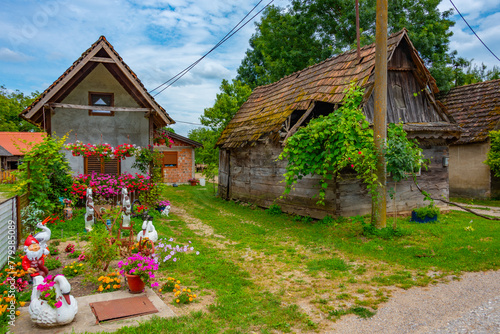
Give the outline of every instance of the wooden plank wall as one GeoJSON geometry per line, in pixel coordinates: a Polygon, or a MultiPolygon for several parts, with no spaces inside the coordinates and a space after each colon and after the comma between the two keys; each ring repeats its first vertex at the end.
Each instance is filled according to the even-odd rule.
{"type": "Polygon", "coordinates": [[[230,152],[229,150],[219,149],[219,166],[218,181],[219,179],[218,188],[218,192],[220,197],[225,199],[229,199],[229,180],[230,166],[229,162],[230,152]]]}
{"type": "MultiPolygon", "coordinates": [[[[283,148],[277,144],[269,144],[259,143],[252,147],[247,146],[221,155],[219,182],[219,191],[226,191],[227,196],[222,198],[238,200],[253,203],[263,207],[268,207],[274,203],[279,204],[285,212],[320,218],[329,215],[335,216],[339,215],[346,216],[362,215],[371,213],[371,199],[365,186],[353,175],[345,176],[337,182],[330,180],[326,196],[325,205],[317,205],[318,177],[306,177],[299,181],[294,189],[285,200],[279,199],[284,190],[283,176],[287,164],[283,161],[276,160],[283,148]],[[229,194],[223,182],[229,182],[229,194]]],[[[422,188],[436,197],[441,196],[448,198],[448,179],[447,168],[442,166],[442,157],[448,154],[447,146],[435,146],[424,150],[424,157],[432,160],[428,171],[422,170],[421,175],[417,179],[422,188]]],[[[423,198],[411,179],[397,184],[396,189],[397,211],[401,212],[424,205],[423,198]]],[[[388,198],[387,209],[389,213],[393,211],[393,202],[388,198]]],[[[388,186],[395,186],[391,181],[388,186]]]]}

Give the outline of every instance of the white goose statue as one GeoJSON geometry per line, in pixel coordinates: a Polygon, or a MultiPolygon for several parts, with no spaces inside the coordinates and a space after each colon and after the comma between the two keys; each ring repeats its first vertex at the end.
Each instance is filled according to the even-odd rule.
{"type": "Polygon", "coordinates": [[[33,287],[29,311],[32,321],[39,326],[44,327],[50,327],[68,324],[72,322],[74,319],[78,310],[77,300],[69,294],[71,290],[71,286],[66,278],[61,275],[57,275],[54,279],[55,284],[54,286],[56,293],[56,299],[62,302],[62,306],[58,308],[52,308],[46,301],[39,299],[41,292],[37,290],[37,286],[43,283],[44,279],[40,276],[33,277],[33,287]]]}
{"type": "Polygon", "coordinates": [[[142,231],[137,234],[137,241],[140,242],[142,238],[147,238],[153,242],[154,244],[158,239],[158,234],[152,222],[152,220],[146,219],[143,223],[142,227],[142,231]]]}
{"type": "Polygon", "coordinates": [[[45,225],[49,218],[46,218],[44,221],[37,224],[37,228],[41,229],[42,231],[35,234],[34,237],[39,243],[40,244],[40,248],[43,249],[44,255],[48,255],[50,253],[48,249],[47,243],[50,239],[51,235],[51,230],[46,226],[45,225]]]}

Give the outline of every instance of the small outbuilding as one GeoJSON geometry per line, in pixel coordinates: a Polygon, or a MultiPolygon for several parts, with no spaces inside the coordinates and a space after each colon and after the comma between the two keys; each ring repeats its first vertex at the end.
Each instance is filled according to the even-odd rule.
{"type": "Polygon", "coordinates": [[[462,197],[487,198],[500,196],[500,180],[494,176],[488,165],[484,164],[490,149],[490,143],[489,134],[491,130],[500,130],[500,79],[452,88],[449,92],[439,95],[439,99],[445,106],[448,114],[455,120],[462,130],[461,138],[450,146],[449,172],[450,196],[462,197]]]}
{"type": "Polygon", "coordinates": [[[43,141],[46,134],[42,132],[0,132],[0,170],[16,170],[19,163],[26,151],[30,151],[31,147],[43,141]]]}
{"type": "MultiPolygon", "coordinates": [[[[371,200],[366,188],[355,176],[346,174],[329,182],[324,205],[316,205],[317,199],[312,197],[318,192],[318,178],[309,176],[300,180],[293,191],[284,199],[279,199],[284,189],[283,176],[287,162],[277,160],[287,138],[295,133],[299,127],[307,125],[312,118],[329,114],[339,106],[344,96],[344,89],[353,81],[364,89],[363,110],[368,121],[373,122],[374,104],[373,88],[374,84],[375,44],[361,48],[361,58],[357,57],[355,50],[341,54],[283,78],[278,82],[256,88],[224,130],[216,144],[220,149],[218,194],[223,198],[252,202],[265,208],[276,202],[286,212],[320,218],[326,215],[339,216],[350,216],[371,213],[371,200]]],[[[433,95],[439,92],[435,81],[409,39],[406,29],[390,36],[388,40],[388,99],[387,122],[392,123],[403,123],[409,137],[417,139],[424,151],[424,157],[430,160],[429,169],[421,171],[417,178],[421,187],[437,197],[448,198],[448,145],[460,137],[460,128],[449,119],[433,95]]],[[[411,181],[404,181],[397,185],[396,206],[398,212],[407,212],[416,207],[424,205],[424,198],[411,181]]],[[[388,213],[394,209],[392,201],[388,200],[388,213]]]]}

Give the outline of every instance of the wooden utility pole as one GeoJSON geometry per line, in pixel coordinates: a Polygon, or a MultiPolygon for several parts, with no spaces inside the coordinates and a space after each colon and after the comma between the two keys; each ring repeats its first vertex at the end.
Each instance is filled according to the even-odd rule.
{"type": "Polygon", "coordinates": [[[359,61],[361,57],[360,54],[360,33],[359,14],[359,0],[357,0],[355,1],[356,11],[356,30],[357,48],[357,55],[358,61],[359,61]]]}
{"type": "Polygon", "coordinates": [[[385,146],[387,134],[387,73],[387,33],[388,11],[388,0],[377,0],[376,15],[376,42],[374,104],[374,141],[378,155],[377,164],[377,175],[379,183],[377,191],[377,197],[373,212],[375,221],[375,226],[380,229],[386,227],[386,163],[383,151],[385,146]]]}

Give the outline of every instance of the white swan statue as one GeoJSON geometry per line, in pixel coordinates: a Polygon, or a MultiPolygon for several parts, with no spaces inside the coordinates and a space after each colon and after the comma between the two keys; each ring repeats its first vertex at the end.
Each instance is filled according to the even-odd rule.
{"type": "Polygon", "coordinates": [[[122,197],[122,226],[125,227],[129,227],[130,225],[130,221],[131,207],[130,198],[126,187],[123,187],[121,191],[122,197]]]}
{"type": "Polygon", "coordinates": [[[72,322],[77,314],[78,308],[77,302],[75,298],[69,294],[71,290],[71,286],[66,278],[62,275],[58,275],[53,279],[55,283],[54,287],[56,292],[56,300],[62,302],[61,308],[53,308],[45,301],[40,299],[41,292],[37,288],[38,285],[43,284],[44,278],[40,276],[33,277],[33,287],[29,311],[32,321],[39,326],[44,327],[51,327],[68,324],[72,322]]]}
{"type": "Polygon", "coordinates": [[[147,237],[150,240],[154,243],[158,240],[158,234],[151,220],[146,219],[143,223],[142,227],[142,231],[137,234],[137,240],[139,243],[142,239],[147,237]]]}
{"type": "Polygon", "coordinates": [[[85,229],[90,232],[91,231],[94,224],[95,218],[94,213],[95,215],[94,208],[94,204],[92,196],[92,188],[87,188],[86,195],[86,204],[85,225],[85,229]]]}

